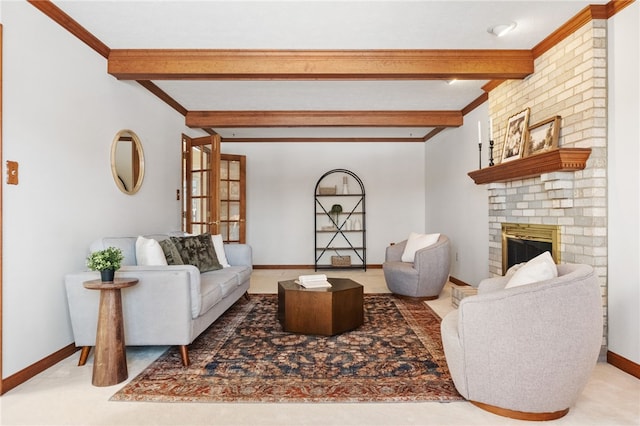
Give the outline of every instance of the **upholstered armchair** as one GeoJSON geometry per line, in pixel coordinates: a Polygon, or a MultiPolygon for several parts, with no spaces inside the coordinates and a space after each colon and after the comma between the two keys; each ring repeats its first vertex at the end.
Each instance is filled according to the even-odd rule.
{"type": "Polygon", "coordinates": [[[392,293],[402,296],[425,299],[437,299],[449,277],[450,265],[449,239],[442,233],[434,244],[416,251],[413,262],[402,261],[408,239],[386,247],[385,259],[383,270],[387,286],[392,293]]]}
{"type": "Polygon", "coordinates": [[[597,277],[592,266],[573,264],[556,265],[558,277],[505,289],[509,276],[486,279],[479,284],[478,295],[463,298],[458,309],[446,315],[441,323],[442,340],[447,361],[455,386],[461,395],[479,407],[499,415],[526,420],[551,420],[564,416],[575,402],[588,380],[598,358],[602,343],[603,327],[602,297],[597,277]]]}

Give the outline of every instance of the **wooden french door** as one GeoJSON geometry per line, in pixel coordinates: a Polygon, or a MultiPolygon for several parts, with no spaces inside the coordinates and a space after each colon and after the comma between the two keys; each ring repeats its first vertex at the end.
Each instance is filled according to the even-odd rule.
{"type": "Polygon", "coordinates": [[[220,201],[220,223],[219,230],[224,242],[231,243],[246,243],[246,157],[242,155],[221,154],[220,167],[219,187],[220,201]]]}
{"type": "Polygon", "coordinates": [[[195,138],[191,138],[183,134],[182,139],[183,154],[182,159],[183,203],[182,226],[184,231],[193,234],[200,234],[206,232],[218,235],[220,227],[220,193],[218,184],[220,168],[220,149],[221,137],[217,135],[195,138]]]}

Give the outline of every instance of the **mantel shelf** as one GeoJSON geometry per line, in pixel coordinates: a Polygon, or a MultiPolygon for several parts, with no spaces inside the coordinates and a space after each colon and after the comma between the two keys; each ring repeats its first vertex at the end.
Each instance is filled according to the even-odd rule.
{"type": "Polygon", "coordinates": [[[482,169],[470,172],[468,174],[476,184],[483,184],[497,182],[504,182],[521,179],[539,176],[542,174],[558,171],[575,171],[584,169],[591,152],[591,148],[560,148],[536,155],[499,164],[482,169]]]}

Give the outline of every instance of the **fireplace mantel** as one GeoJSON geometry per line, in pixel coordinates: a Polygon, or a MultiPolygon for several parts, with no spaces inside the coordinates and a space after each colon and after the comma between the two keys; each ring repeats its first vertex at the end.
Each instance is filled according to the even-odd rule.
{"type": "Polygon", "coordinates": [[[548,173],[558,171],[575,171],[584,169],[591,152],[591,148],[560,148],[536,155],[499,164],[470,172],[468,174],[477,185],[495,182],[504,182],[521,179],[539,176],[544,173],[548,173]]]}

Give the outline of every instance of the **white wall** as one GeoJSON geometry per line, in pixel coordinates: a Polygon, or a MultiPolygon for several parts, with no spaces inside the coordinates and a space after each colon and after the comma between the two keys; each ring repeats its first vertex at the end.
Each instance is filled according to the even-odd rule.
{"type": "Polygon", "coordinates": [[[640,106],[639,64],[640,60],[640,4],[636,1],[609,20],[609,73],[608,77],[609,93],[608,113],[609,117],[608,151],[609,197],[609,279],[608,284],[609,350],[636,363],[640,363],[640,225],[640,148],[640,106]]]}
{"type": "Polygon", "coordinates": [[[317,180],[327,171],[338,168],[348,169],[356,174],[363,182],[366,192],[367,264],[381,264],[384,260],[385,247],[390,243],[405,239],[411,231],[424,232],[424,210],[425,200],[424,177],[424,143],[222,143],[222,153],[247,155],[247,242],[253,246],[254,265],[312,265],[314,261],[314,190],[317,180]]]}
{"type": "Polygon", "coordinates": [[[7,185],[3,177],[3,354],[3,377],[9,376],[73,342],[62,279],[66,272],[84,269],[89,242],[99,236],[154,232],[179,228],[179,202],[175,201],[175,190],[180,187],[180,135],[184,130],[184,118],[135,83],[120,82],[106,74],[106,60],[67,32],[27,2],[1,2],[2,22],[4,26],[3,133],[3,160],[19,161],[19,185],[7,185]],[[144,182],[138,194],[130,197],[119,191],[112,178],[110,167],[110,147],[115,134],[122,129],[133,129],[142,141],[146,163],[144,182]]]}
{"type": "Polygon", "coordinates": [[[426,226],[429,231],[446,233],[451,241],[451,270],[450,275],[471,285],[477,286],[481,280],[489,276],[489,259],[488,246],[489,236],[488,213],[488,199],[486,185],[476,185],[466,173],[478,169],[478,121],[481,121],[483,142],[482,151],[482,167],[488,167],[488,103],[486,102],[464,117],[464,125],[459,128],[445,130],[426,144],[426,219],[426,226]]]}

